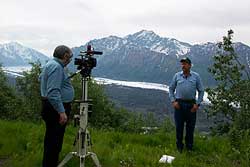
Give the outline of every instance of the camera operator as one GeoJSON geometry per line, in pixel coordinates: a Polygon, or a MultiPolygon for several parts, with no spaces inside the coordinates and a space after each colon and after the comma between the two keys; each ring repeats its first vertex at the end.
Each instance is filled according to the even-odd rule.
{"type": "Polygon", "coordinates": [[[69,64],[73,56],[71,49],[69,47],[62,45],[55,47],[53,55],[53,59],[47,62],[47,64],[43,67],[42,72],[39,77],[40,81],[40,87],[42,99],[42,117],[45,122],[46,126],[46,130],[44,140],[43,166],[44,167],[56,167],[58,164],[58,160],[59,154],[61,150],[63,142],[63,138],[66,126],[71,108],[71,103],[74,97],[74,91],[69,78],[64,68],[69,64]]]}

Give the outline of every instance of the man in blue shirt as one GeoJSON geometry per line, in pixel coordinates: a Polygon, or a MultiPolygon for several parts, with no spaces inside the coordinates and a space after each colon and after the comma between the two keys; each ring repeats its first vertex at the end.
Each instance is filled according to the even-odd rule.
{"type": "Polygon", "coordinates": [[[185,142],[187,150],[192,150],[193,146],[193,138],[196,120],[196,113],[203,99],[204,93],[204,89],[199,74],[190,70],[192,65],[191,64],[191,60],[188,58],[184,58],[180,60],[182,69],[182,71],[175,74],[169,88],[169,96],[175,111],[174,115],[175,119],[176,131],[176,143],[178,151],[182,153],[183,147],[183,141],[182,143],[183,137],[184,123],[186,123],[186,131],[185,142]],[[196,91],[198,91],[198,98],[196,101],[196,91]]]}
{"type": "Polygon", "coordinates": [[[47,63],[43,68],[41,73],[39,77],[40,83],[40,87],[42,102],[42,117],[45,122],[46,126],[46,130],[44,140],[43,167],[56,167],[58,164],[58,159],[62,146],[65,129],[68,119],[71,108],[71,103],[74,97],[74,90],[71,84],[70,79],[67,74],[64,68],[69,64],[71,60],[73,55],[71,50],[68,46],[61,45],[56,47],[53,54],[53,59],[47,62],[47,63]]]}

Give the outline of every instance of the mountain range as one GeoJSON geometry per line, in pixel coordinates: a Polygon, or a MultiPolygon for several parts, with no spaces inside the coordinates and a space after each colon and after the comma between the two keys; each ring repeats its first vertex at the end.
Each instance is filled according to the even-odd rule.
{"type": "MultiPolygon", "coordinates": [[[[216,43],[207,42],[207,43],[192,45],[188,43],[179,41],[172,38],[161,37],[152,31],[143,30],[123,37],[111,36],[92,40],[81,46],[72,48],[74,54],[74,58],[78,57],[80,51],[85,51],[87,44],[91,44],[96,51],[102,51],[104,55],[96,56],[97,60],[97,67],[92,70],[93,76],[102,77],[119,80],[149,82],[169,84],[173,76],[176,72],[181,70],[179,60],[184,57],[189,57],[192,61],[193,66],[192,69],[200,74],[203,81],[206,86],[210,86],[216,84],[208,70],[208,69],[213,63],[213,57],[217,52],[218,49],[216,43]]],[[[44,63],[48,58],[47,56],[33,49],[25,47],[15,42],[0,45],[0,62],[5,66],[25,66],[30,62],[39,60],[44,63]]],[[[244,63],[249,71],[250,69],[250,47],[242,43],[238,42],[234,44],[235,50],[239,57],[240,61],[244,63]]],[[[68,67],[73,71],[77,70],[75,65],[74,67],[74,61],[68,67]]]]}

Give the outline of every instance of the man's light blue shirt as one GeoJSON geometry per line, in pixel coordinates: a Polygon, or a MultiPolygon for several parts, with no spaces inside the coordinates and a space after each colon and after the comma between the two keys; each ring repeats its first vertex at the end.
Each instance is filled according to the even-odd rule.
{"type": "Polygon", "coordinates": [[[204,92],[204,88],[200,77],[198,73],[191,71],[190,70],[190,74],[187,78],[183,73],[183,71],[182,71],[175,74],[171,83],[169,87],[169,95],[171,102],[175,101],[177,99],[182,99],[187,100],[196,99],[196,89],[198,92],[198,98],[196,102],[196,104],[200,104],[203,100],[204,92]]]}
{"type": "Polygon", "coordinates": [[[40,86],[41,96],[48,99],[51,104],[56,111],[59,112],[65,112],[64,108],[63,103],[71,102],[73,100],[74,96],[74,90],[70,81],[70,79],[64,68],[64,67],[63,63],[57,58],[53,58],[55,59],[50,60],[43,68],[41,73],[39,77],[40,82],[40,86]]]}

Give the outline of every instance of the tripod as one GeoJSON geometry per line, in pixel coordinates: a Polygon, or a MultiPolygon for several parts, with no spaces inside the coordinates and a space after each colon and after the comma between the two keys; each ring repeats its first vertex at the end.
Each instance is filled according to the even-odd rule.
{"type": "Polygon", "coordinates": [[[91,144],[89,131],[87,129],[88,118],[89,104],[90,106],[89,102],[90,102],[87,97],[88,93],[88,77],[82,75],[82,96],[81,100],[77,100],[76,103],[77,101],[80,105],[80,114],[78,115],[74,115],[76,116],[74,117],[79,119],[79,129],[74,143],[75,147],[75,151],[73,152],[69,152],[65,157],[62,162],[58,165],[58,167],[62,167],[74,156],[76,156],[80,158],[80,167],[84,167],[86,157],[90,156],[97,167],[101,167],[101,166],[96,154],[92,152],[91,151],[91,144]]]}

